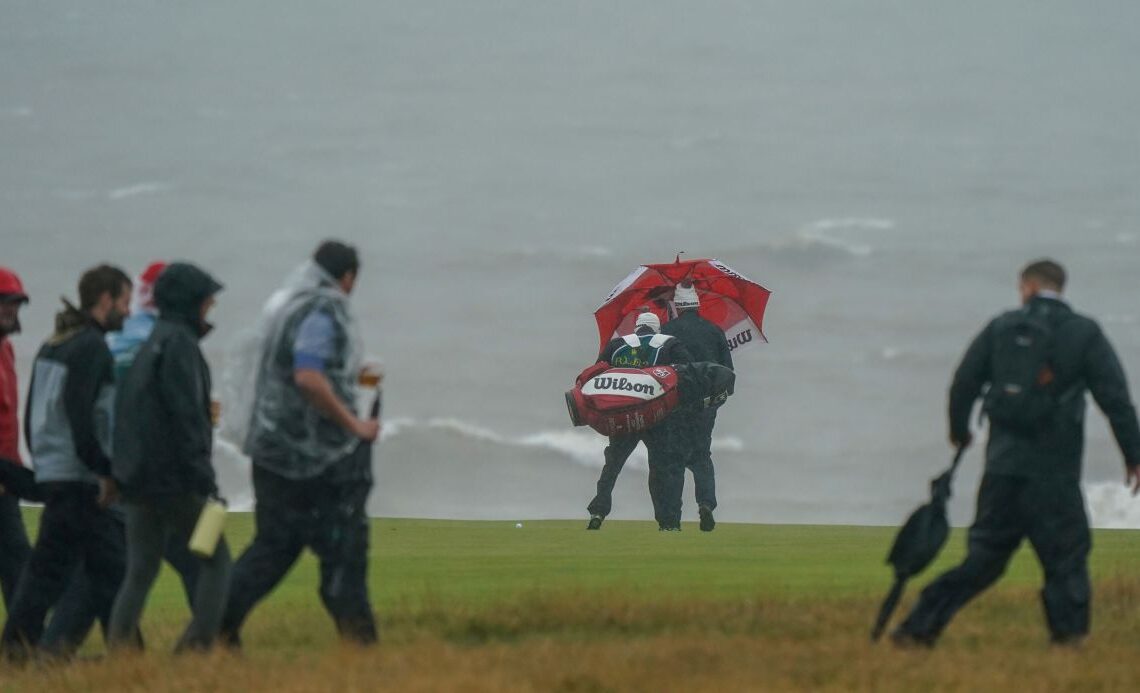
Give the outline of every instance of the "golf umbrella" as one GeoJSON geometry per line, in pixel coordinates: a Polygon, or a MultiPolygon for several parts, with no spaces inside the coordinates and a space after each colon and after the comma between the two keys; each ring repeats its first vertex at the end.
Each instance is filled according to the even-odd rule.
{"type": "Polygon", "coordinates": [[[602,349],[614,337],[633,332],[637,315],[644,310],[653,311],[665,322],[676,312],[671,305],[675,288],[685,282],[692,283],[700,300],[699,314],[714,323],[724,331],[732,351],[767,341],[763,333],[763,317],[770,293],[766,288],[735,271],[717,259],[682,260],[678,257],[674,263],[640,265],[615,287],[595,314],[602,349]]]}
{"type": "Polygon", "coordinates": [[[872,632],[872,640],[878,640],[885,628],[886,624],[897,605],[907,581],[927,567],[941,550],[948,536],[949,528],[946,512],[946,505],[951,495],[951,485],[954,474],[964,454],[965,447],[960,447],[957,452],[949,469],[931,482],[931,501],[914,511],[900,530],[891,549],[886,562],[894,567],[895,581],[882,606],[872,632]]]}

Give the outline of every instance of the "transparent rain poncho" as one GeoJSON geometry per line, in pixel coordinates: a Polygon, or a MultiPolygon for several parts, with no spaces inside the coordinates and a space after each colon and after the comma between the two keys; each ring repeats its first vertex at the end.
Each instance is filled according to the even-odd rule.
{"type": "Polygon", "coordinates": [[[330,423],[313,408],[300,402],[300,394],[292,383],[292,367],[284,367],[279,357],[288,330],[295,330],[298,316],[318,307],[328,312],[343,331],[346,338],[342,358],[324,372],[334,390],[350,407],[354,406],[355,385],[362,362],[361,338],[346,295],[331,276],[313,261],[307,261],[291,273],[281,287],[270,296],[254,329],[241,335],[228,357],[223,383],[224,407],[220,435],[250,455],[256,453],[257,441],[267,437],[288,445],[290,457],[305,461],[295,475],[281,469],[286,476],[308,476],[347,456],[360,443],[356,437],[346,432],[330,432],[330,423]]]}

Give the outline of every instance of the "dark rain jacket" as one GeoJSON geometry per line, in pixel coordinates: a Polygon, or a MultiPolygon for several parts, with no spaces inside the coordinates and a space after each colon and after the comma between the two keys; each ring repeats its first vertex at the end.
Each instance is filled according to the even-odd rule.
{"type": "Polygon", "coordinates": [[[678,339],[662,335],[655,334],[651,328],[642,326],[631,336],[639,338],[640,346],[632,347],[628,344],[625,337],[619,337],[610,341],[599,356],[598,361],[603,361],[617,367],[643,368],[655,365],[666,365],[688,363],[693,360],[688,350],[678,339]]]}
{"type": "Polygon", "coordinates": [[[1053,329],[1054,351],[1051,365],[1055,378],[1053,387],[1059,401],[1050,424],[1033,433],[1015,432],[992,421],[986,455],[986,473],[1028,477],[1060,477],[1080,479],[1084,437],[1085,393],[1089,391],[1108,419],[1128,467],[1140,464],[1140,429],[1123,370],[1115,352],[1098,324],[1090,318],[1076,313],[1063,301],[1036,296],[1020,310],[1008,312],[992,320],[972,342],[955,374],[949,396],[949,418],[951,434],[958,440],[967,438],[973,405],[990,382],[996,331],[1023,311],[1049,324],[1053,329]]]}
{"type": "Polygon", "coordinates": [[[730,347],[723,331],[713,323],[699,316],[697,310],[686,310],[663,326],[661,332],[675,337],[686,348],[694,362],[708,361],[733,369],[730,347]]]}
{"type": "Polygon", "coordinates": [[[209,369],[199,347],[199,341],[210,329],[200,319],[201,304],[221,288],[219,283],[200,269],[184,263],[173,263],[166,268],[156,282],[155,294],[160,316],[152,332],[123,378],[117,394],[112,472],[127,500],[148,499],[185,494],[212,495],[218,492],[211,460],[212,428],[210,408],[211,380],[209,369]]]}

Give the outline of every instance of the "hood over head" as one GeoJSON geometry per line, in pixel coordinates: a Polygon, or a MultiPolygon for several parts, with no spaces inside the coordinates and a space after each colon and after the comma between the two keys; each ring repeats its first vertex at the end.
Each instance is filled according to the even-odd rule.
{"type": "Polygon", "coordinates": [[[154,292],[155,302],[162,318],[180,320],[194,326],[202,337],[213,327],[201,318],[201,306],[209,298],[222,290],[223,285],[203,270],[192,264],[183,262],[175,262],[166,266],[155,282],[154,292]]]}

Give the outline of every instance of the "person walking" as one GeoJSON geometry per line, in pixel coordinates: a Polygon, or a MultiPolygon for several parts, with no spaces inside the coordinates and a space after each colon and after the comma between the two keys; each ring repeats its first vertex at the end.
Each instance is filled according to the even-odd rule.
{"type": "MultiPolygon", "coordinates": [[[[53,609],[41,639],[40,648],[53,655],[64,657],[74,654],[86,639],[99,616],[98,602],[92,595],[84,567],[81,563],[75,567],[75,576],[53,609]]],[[[130,314],[124,321],[120,330],[106,332],[106,341],[113,358],[116,384],[120,384],[138,352],[150,335],[157,320],[158,310],[154,295],[155,282],[167,265],[162,261],[153,261],[135,278],[130,305],[130,314]]],[[[199,560],[186,550],[185,543],[170,542],[164,556],[180,577],[188,602],[192,605],[199,560]]],[[[109,508],[120,526],[126,524],[121,502],[109,508]]],[[[140,633],[135,636],[136,643],[141,645],[142,638],[140,633]]],[[[110,624],[103,622],[104,633],[110,624]]]]}
{"type": "Polygon", "coordinates": [[[892,635],[898,646],[933,646],[956,612],[999,578],[1020,542],[1027,537],[1043,567],[1045,583],[1041,594],[1051,641],[1059,645],[1078,645],[1089,631],[1091,590],[1087,564],[1092,539],[1080,487],[1087,391],[1106,415],[1125,460],[1126,478],[1134,495],[1140,490],[1140,428],[1123,369],[1114,350],[1097,322],[1074,311],[1061,297],[1067,279],[1063,267],[1051,260],[1040,260],[1027,265],[1020,275],[1019,289],[1024,306],[993,319],[971,343],[955,374],[949,396],[950,443],[959,448],[971,445],[970,418],[975,401],[984,393],[983,409],[990,422],[985,468],[978,493],[976,515],[968,535],[967,556],[959,566],[943,574],[923,590],[916,606],[892,635]]]}
{"type": "Polygon", "coordinates": [[[222,640],[230,646],[240,646],[240,630],[250,610],[276,587],[307,545],[320,561],[320,596],[343,638],[366,645],[378,640],[367,584],[369,526],[365,504],[372,485],[371,444],[379,436],[379,420],[359,418],[355,410],[355,386],[361,374],[361,347],[349,301],[361,267],[355,248],[331,239],[320,244],[313,257],[271,301],[263,327],[252,414],[243,450],[252,458],[256,532],[253,541],[236,563],[222,629],[222,640]]]}
{"type": "MultiPolygon", "coordinates": [[[[681,410],[676,413],[677,443],[683,457],[683,465],[692,472],[699,515],[699,526],[702,531],[712,531],[715,527],[714,511],[717,506],[715,487],[715,472],[711,453],[712,433],[715,425],[717,408],[711,407],[698,410],[681,410]]],[[[682,283],[675,289],[673,301],[678,316],[664,325],[662,333],[674,336],[688,350],[694,362],[710,362],[732,369],[733,365],[730,348],[723,331],[713,323],[699,316],[700,298],[692,284],[682,283]]],[[[677,497],[669,501],[676,504],[678,514],[681,503],[680,490],[677,497]]]]}
{"type": "Polygon", "coordinates": [[[139,619],[165,554],[175,553],[174,567],[197,562],[191,621],[176,645],[176,651],[208,649],[216,639],[227,597],[231,555],[223,536],[211,557],[193,560],[188,543],[206,501],[218,493],[212,461],[211,376],[198,342],[213,329],[206,317],[222,287],[213,277],[190,263],[172,263],[157,278],[153,292],[160,316],[123,378],[117,394],[112,471],[126,504],[127,573],[113,605],[107,639],[112,646],[140,646],[136,635],[139,619]]]}
{"type": "MultiPolygon", "coordinates": [[[[598,530],[612,508],[612,492],[619,474],[638,443],[644,441],[649,452],[649,488],[655,516],[661,530],[680,531],[679,505],[675,514],[667,510],[664,501],[680,483],[683,488],[683,468],[677,462],[670,428],[674,419],[670,417],[652,429],[640,434],[611,437],[604,453],[604,465],[596,487],[596,494],[587,507],[590,517],[587,530],[598,530]]],[[[609,363],[612,367],[643,368],[661,364],[689,363],[692,359],[682,343],[662,333],[660,321],[656,314],[646,311],[637,316],[634,333],[611,340],[599,356],[598,361],[609,363]]]]}
{"type": "Polygon", "coordinates": [[[106,508],[117,498],[117,489],[111,477],[108,453],[113,395],[113,360],[104,340],[104,332],[120,328],[129,307],[131,279],[117,267],[101,265],[85,272],[79,282],[79,309],[68,303],[56,318],[55,332],[39,350],[34,363],[25,416],[26,437],[35,472],[35,480],[45,498],[37,540],[21,576],[0,641],[6,657],[22,661],[39,645],[46,613],[55,605],[74,573],[75,566],[82,561],[101,616],[107,617],[126,568],[122,531],[106,508]]]}
{"type": "MultiPolygon", "coordinates": [[[[24,466],[19,447],[18,389],[14,350],[9,340],[9,336],[20,332],[19,311],[29,300],[18,275],[9,269],[0,266],[0,465],[7,467],[4,472],[25,475],[30,471],[24,466]]],[[[10,609],[19,578],[31,549],[15,490],[0,487],[0,588],[6,607],[10,609]]]]}

